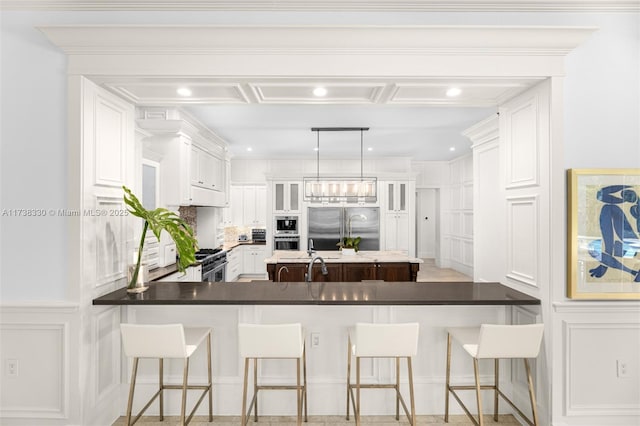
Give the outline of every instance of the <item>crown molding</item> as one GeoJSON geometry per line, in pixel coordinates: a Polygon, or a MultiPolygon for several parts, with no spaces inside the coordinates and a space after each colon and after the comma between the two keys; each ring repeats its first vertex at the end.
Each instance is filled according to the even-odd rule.
{"type": "Polygon", "coordinates": [[[540,56],[564,56],[593,33],[597,28],[577,27],[530,26],[279,26],[236,26],[122,25],[66,25],[37,27],[56,45],[69,55],[147,55],[170,54],[176,55],[239,54],[264,55],[299,54],[324,55],[467,55],[478,56],[494,54],[505,56],[517,55],[540,56]]]}
{"type": "Polygon", "coordinates": [[[1,0],[0,9],[7,10],[81,11],[275,11],[343,11],[366,12],[631,12],[640,10],[640,3],[636,0],[565,0],[559,1],[547,0],[428,0],[291,0],[1,0]]]}

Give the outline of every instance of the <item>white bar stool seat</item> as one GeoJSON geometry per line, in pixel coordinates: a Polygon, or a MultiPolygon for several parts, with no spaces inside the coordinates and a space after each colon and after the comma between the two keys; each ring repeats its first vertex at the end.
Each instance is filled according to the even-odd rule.
{"type": "Polygon", "coordinates": [[[123,347],[126,357],[133,357],[133,366],[127,410],[127,425],[132,425],[138,420],[158,396],[159,398],[159,420],[164,421],[164,402],[163,398],[165,389],[182,389],[181,416],[181,426],[189,423],[204,397],[208,394],[209,410],[209,422],[213,421],[212,410],[212,380],[211,357],[211,328],[186,328],[181,324],[152,325],[132,324],[121,324],[121,331],[123,347]],[[157,358],[159,362],[159,389],[131,422],[131,415],[139,358],[157,358]],[[189,359],[197,349],[206,339],[208,384],[203,385],[188,385],[188,377],[189,359]],[[163,358],[175,358],[184,360],[183,385],[169,385],[163,383],[163,358]],[[203,390],[203,392],[189,415],[185,420],[187,390],[195,390],[203,390]]]}
{"type": "Polygon", "coordinates": [[[347,374],[347,410],[346,419],[349,420],[350,401],[353,405],[354,416],[357,426],[361,424],[360,390],[364,388],[374,389],[394,389],[396,394],[396,420],[399,420],[399,408],[401,404],[409,421],[412,426],[416,425],[412,367],[412,357],[417,354],[419,327],[419,323],[389,324],[378,324],[356,323],[355,327],[349,330],[347,374]],[[396,384],[360,384],[360,358],[396,358],[396,384]],[[409,411],[400,392],[400,358],[406,358],[407,364],[411,410],[409,411]],[[351,385],[351,360],[352,356],[356,358],[356,383],[351,385]],[[354,387],[356,391],[355,398],[353,392],[354,387]]]}
{"type": "Polygon", "coordinates": [[[489,389],[494,391],[494,420],[498,422],[498,413],[499,395],[511,405],[528,424],[535,426],[539,424],[535,399],[535,395],[528,358],[536,358],[539,354],[544,328],[544,324],[512,325],[497,325],[483,324],[479,327],[448,328],[446,379],[445,414],[444,420],[448,423],[449,405],[449,393],[451,393],[474,424],[484,426],[482,407],[481,390],[489,389]],[[522,412],[499,388],[499,359],[516,359],[521,357],[524,361],[527,377],[533,420],[528,419],[522,412]],[[474,367],[475,385],[458,385],[454,386],[450,384],[451,357],[451,341],[456,341],[473,359],[474,367]],[[479,381],[478,359],[494,359],[494,385],[481,385],[479,381]],[[478,419],[474,417],[463,403],[455,390],[475,390],[477,403],[478,419]]]}
{"type": "Polygon", "coordinates": [[[302,425],[302,411],[304,406],[304,421],[307,422],[307,390],[305,340],[304,331],[300,323],[292,324],[239,324],[238,329],[239,349],[240,355],[244,360],[244,377],[241,424],[246,426],[252,410],[254,410],[254,421],[258,422],[258,401],[257,396],[259,390],[296,390],[297,400],[297,424],[302,425]],[[258,385],[257,363],[259,359],[296,359],[296,385],[258,385]],[[254,393],[248,409],[246,408],[249,364],[250,359],[253,359],[253,371],[254,393]],[[301,363],[302,367],[303,382],[301,384],[301,363]]]}

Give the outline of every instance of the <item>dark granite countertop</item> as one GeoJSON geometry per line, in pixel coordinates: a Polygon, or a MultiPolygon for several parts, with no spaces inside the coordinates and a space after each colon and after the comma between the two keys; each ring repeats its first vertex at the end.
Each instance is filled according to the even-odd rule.
{"type": "Polygon", "coordinates": [[[399,282],[365,281],[363,282],[337,282],[317,283],[283,282],[278,283],[264,282],[153,282],[145,293],[137,294],[127,294],[125,287],[93,300],[93,305],[540,305],[540,300],[498,283],[446,282],[399,282]]]}

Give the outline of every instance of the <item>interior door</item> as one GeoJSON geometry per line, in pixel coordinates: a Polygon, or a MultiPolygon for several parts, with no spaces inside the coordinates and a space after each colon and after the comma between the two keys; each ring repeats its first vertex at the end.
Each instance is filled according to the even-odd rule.
{"type": "Polygon", "coordinates": [[[436,258],[436,243],[437,245],[436,235],[437,221],[438,189],[420,189],[417,193],[417,249],[418,257],[423,258],[436,258]]]}

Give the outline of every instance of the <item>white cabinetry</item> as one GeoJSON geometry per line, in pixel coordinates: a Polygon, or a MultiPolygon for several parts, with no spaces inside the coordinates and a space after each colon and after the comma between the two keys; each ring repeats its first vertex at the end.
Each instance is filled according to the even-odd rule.
{"type": "Polygon", "coordinates": [[[189,205],[223,207],[227,205],[227,196],[225,192],[225,179],[228,165],[226,143],[211,131],[189,121],[192,118],[182,119],[183,113],[173,110],[157,110],[150,108],[138,110],[144,118],[137,119],[137,125],[151,135],[143,140],[143,150],[151,152],[160,164],[161,182],[161,205],[174,206],[189,205]]]}
{"type": "Polygon", "coordinates": [[[301,213],[302,186],[302,182],[274,182],[274,197],[273,201],[274,209],[274,213],[282,214],[283,213],[301,213]]]}
{"type": "Polygon", "coordinates": [[[190,174],[191,185],[211,190],[220,192],[224,190],[223,185],[223,175],[226,174],[225,167],[225,161],[211,154],[207,150],[192,144],[190,163],[191,167],[190,174]]]}
{"type": "Polygon", "coordinates": [[[231,221],[233,225],[238,226],[257,227],[266,225],[266,186],[262,185],[232,185],[230,192],[230,211],[231,221]]]}
{"type": "Polygon", "coordinates": [[[227,252],[227,257],[228,263],[226,273],[226,282],[236,281],[242,272],[243,264],[243,247],[236,247],[227,252]]]}
{"type": "Polygon", "coordinates": [[[265,262],[266,256],[266,246],[243,246],[243,268],[242,270],[244,274],[266,274],[266,266],[265,262]]]}
{"type": "Polygon", "coordinates": [[[202,280],[202,265],[195,265],[187,268],[184,273],[178,271],[155,281],[188,282],[198,282],[202,280]]]}
{"type": "Polygon", "coordinates": [[[409,217],[410,191],[409,187],[411,183],[407,181],[390,181],[384,183],[384,199],[383,203],[384,215],[384,250],[397,250],[402,251],[408,254],[410,250],[410,234],[411,230],[409,217]]]}

